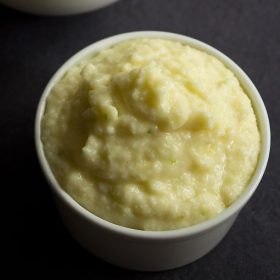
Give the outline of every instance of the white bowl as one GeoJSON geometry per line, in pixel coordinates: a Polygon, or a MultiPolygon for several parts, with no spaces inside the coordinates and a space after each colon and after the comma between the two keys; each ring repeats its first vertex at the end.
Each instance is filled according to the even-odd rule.
{"type": "Polygon", "coordinates": [[[43,15],[65,15],[76,14],[90,11],[98,9],[108,5],[119,0],[0,0],[0,4],[1,3],[12,8],[31,13],[43,15]]]}
{"type": "Polygon", "coordinates": [[[229,230],[242,208],[248,201],[256,189],[264,173],[268,159],[270,147],[270,129],[268,117],[264,104],[256,88],[246,74],[229,58],[211,46],[189,37],[171,33],[151,31],[145,31],[122,34],[105,39],[95,43],[80,51],[71,58],[57,71],[48,84],[41,98],[36,115],[35,134],[36,148],[41,166],[56,199],[58,208],[66,225],[71,233],[79,242],[83,246],[95,255],[113,264],[130,269],[150,271],[164,270],[182,266],[196,260],[206,254],[217,245],[229,230]],[[191,227],[167,231],[144,231],[132,229],[113,224],[98,217],[86,210],[70,197],[59,185],[52,173],[44,154],[42,143],[40,139],[40,123],[44,112],[46,99],[52,88],[70,67],[88,55],[109,47],[114,44],[125,40],[140,37],[153,37],[177,40],[204,51],[216,57],[226,65],[236,75],[252,102],[257,118],[261,135],[261,151],[256,169],[246,189],[235,202],[216,217],[191,227]]]}

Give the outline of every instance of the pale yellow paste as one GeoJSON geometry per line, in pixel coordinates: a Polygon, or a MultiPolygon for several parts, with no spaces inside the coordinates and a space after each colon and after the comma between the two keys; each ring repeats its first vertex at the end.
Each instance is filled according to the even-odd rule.
{"type": "Polygon", "coordinates": [[[165,230],[181,228],[199,223],[218,214],[235,201],[245,188],[253,173],[257,163],[260,146],[260,136],[251,102],[241,87],[236,77],[216,58],[182,43],[170,40],[142,38],[126,41],[92,55],[69,69],[64,76],[52,89],[47,99],[45,112],[42,121],[41,136],[46,157],[56,178],[64,190],[70,194],[78,203],[96,215],[111,222],[131,228],[147,230],[165,230]]]}

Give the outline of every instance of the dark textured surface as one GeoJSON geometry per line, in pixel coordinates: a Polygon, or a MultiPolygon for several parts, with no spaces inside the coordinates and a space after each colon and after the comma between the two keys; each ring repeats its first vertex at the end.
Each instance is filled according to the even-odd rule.
{"type": "Polygon", "coordinates": [[[57,266],[67,275],[80,274],[79,279],[246,279],[280,279],[280,185],[279,181],[280,149],[280,131],[279,125],[280,101],[280,1],[232,0],[197,0],[124,0],[102,10],[78,16],[58,18],[30,16],[0,6],[0,120],[1,170],[4,177],[9,178],[12,194],[6,198],[11,203],[16,203],[15,225],[16,235],[13,243],[20,243],[14,252],[14,257],[32,271],[36,268],[48,271],[57,266]],[[205,257],[188,266],[167,272],[153,273],[133,272],[114,267],[92,256],[79,246],[68,234],[58,216],[46,182],[41,172],[36,158],[33,141],[33,125],[36,106],[44,87],[56,69],[68,58],[81,48],[102,38],[119,33],[137,30],[164,30],[188,35],[206,42],[219,49],[238,63],[252,79],[262,95],[270,117],[272,133],[272,149],[269,164],[265,175],[256,193],[244,209],[230,232],[217,248],[205,257]]]}

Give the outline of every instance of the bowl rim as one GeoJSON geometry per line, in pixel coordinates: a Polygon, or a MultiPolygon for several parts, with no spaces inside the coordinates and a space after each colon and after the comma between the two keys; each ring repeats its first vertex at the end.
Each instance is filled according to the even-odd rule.
{"type": "Polygon", "coordinates": [[[250,79],[238,65],[223,53],[211,46],[198,40],[187,36],[174,33],[159,31],[136,31],[134,32],[124,33],[109,37],[91,44],[73,55],[57,70],[48,83],[43,92],[38,105],[35,118],[35,146],[40,165],[47,180],[54,194],[56,195],[73,210],[84,218],[106,230],[112,231],[117,234],[136,238],[158,240],[183,239],[190,238],[195,235],[199,235],[216,227],[239,212],[252,196],[256,189],[263,175],[268,161],[271,141],[270,128],[268,115],[260,94],[250,79]],[[45,101],[52,87],[64,74],[69,67],[75,64],[82,59],[99,51],[120,42],[136,38],[144,38],[143,37],[168,39],[182,42],[216,57],[228,68],[235,74],[243,88],[251,100],[257,120],[261,136],[261,147],[257,166],[253,175],[247,187],[235,201],[231,205],[216,216],[200,223],[184,228],[160,231],[147,231],[129,228],[120,225],[114,224],[101,218],[90,212],[79,204],[67,193],[59,185],[55,178],[45,157],[40,136],[41,126],[41,121],[45,108],[45,101]]]}

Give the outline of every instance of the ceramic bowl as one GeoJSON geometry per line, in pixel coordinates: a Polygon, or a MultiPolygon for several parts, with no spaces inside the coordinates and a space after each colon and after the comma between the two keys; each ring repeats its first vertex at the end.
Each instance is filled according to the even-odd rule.
{"type": "Polygon", "coordinates": [[[35,14],[44,15],[69,15],[81,13],[95,10],[106,6],[115,2],[119,0],[0,0],[0,4],[1,3],[12,8],[18,9],[18,10],[35,14]]]}
{"type": "Polygon", "coordinates": [[[270,129],[268,117],[264,104],[258,91],[250,79],[233,61],[216,49],[204,43],[186,36],[171,33],[151,31],[144,31],[117,35],[92,44],[71,57],[53,76],[44,91],[39,104],[36,117],[35,134],[36,147],[39,160],[57,203],[58,208],[64,221],[70,232],[80,244],[95,255],[113,264],[123,267],[136,270],[153,271],[164,270],[182,266],[194,261],[206,254],[218,244],[230,229],[240,211],[249,200],[258,186],[265,170],[268,159],[270,147],[270,129]],[[261,149],[256,169],[246,189],[234,203],[217,216],[199,224],[185,228],[167,231],[144,231],[123,227],[104,220],[87,211],[74,200],[60,187],[53,174],[45,157],[41,140],[40,141],[41,121],[44,112],[46,99],[52,88],[70,67],[87,56],[126,40],[141,37],[163,38],[180,41],[193,47],[204,51],[214,56],[224,63],[236,76],[251,100],[256,114],[261,136],[261,149]]]}

